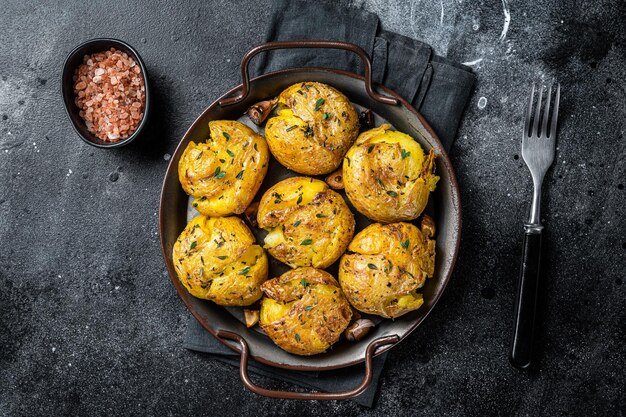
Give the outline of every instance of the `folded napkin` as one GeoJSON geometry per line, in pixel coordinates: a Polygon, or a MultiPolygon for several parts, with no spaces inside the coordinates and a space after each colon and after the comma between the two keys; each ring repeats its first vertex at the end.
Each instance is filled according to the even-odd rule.
{"type": "MultiPolygon", "coordinates": [[[[265,41],[318,39],[343,41],[357,44],[371,56],[374,81],[391,88],[410,102],[426,119],[436,132],[447,150],[451,147],[464,109],[471,93],[475,78],[468,68],[433,54],[432,49],[426,44],[388,31],[380,30],[378,16],[360,9],[341,7],[327,1],[311,2],[276,0],[265,41]]],[[[260,74],[287,68],[312,66],[342,69],[362,74],[363,67],[359,57],[347,51],[294,49],[269,52],[258,58],[255,73],[260,74]]],[[[360,384],[364,375],[364,368],[362,364],[339,370],[318,372],[302,372],[286,371],[257,363],[251,360],[249,365],[251,372],[295,384],[305,388],[332,392],[348,390],[360,384]]],[[[194,318],[190,316],[184,346],[189,349],[206,353],[218,360],[238,367],[239,355],[230,350],[202,328],[194,318]]],[[[353,400],[359,404],[372,408],[379,380],[387,355],[383,354],[373,360],[374,375],[372,384],[364,393],[353,400]]]]}

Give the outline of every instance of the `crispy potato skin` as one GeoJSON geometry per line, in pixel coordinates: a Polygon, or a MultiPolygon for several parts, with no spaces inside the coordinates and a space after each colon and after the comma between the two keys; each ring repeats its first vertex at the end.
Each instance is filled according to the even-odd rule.
{"type": "Polygon", "coordinates": [[[211,218],[201,215],[194,218],[185,228],[174,245],[173,252],[173,261],[178,277],[192,296],[213,301],[217,304],[228,306],[248,306],[262,297],[261,284],[266,281],[268,273],[268,259],[262,248],[256,244],[254,237],[242,220],[236,217],[221,217],[211,218]]]}
{"type": "Polygon", "coordinates": [[[347,97],[333,87],[318,82],[305,82],[290,86],[280,94],[278,103],[279,107],[278,115],[268,120],[265,130],[266,140],[273,155],[280,163],[289,169],[305,175],[314,175],[330,173],[340,165],[343,157],[357,137],[359,129],[358,114],[347,97]]]}
{"type": "Polygon", "coordinates": [[[181,157],[178,167],[179,180],[186,193],[194,197],[193,205],[200,213],[214,217],[243,213],[253,199],[263,180],[268,168],[269,152],[266,141],[247,126],[235,121],[218,120],[209,122],[210,136],[205,143],[197,143],[190,142],[181,157]]]}
{"type": "Polygon", "coordinates": [[[351,253],[346,253],[341,259],[339,269],[339,281],[342,289],[352,306],[362,312],[389,318],[395,318],[420,307],[423,302],[422,294],[417,292],[424,284],[426,277],[431,277],[434,271],[435,251],[435,241],[428,238],[427,233],[408,223],[402,222],[384,225],[378,223],[370,225],[355,236],[348,249],[351,253]]]}
{"type": "Polygon", "coordinates": [[[293,177],[279,182],[265,192],[260,202],[257,217],[258,225],[269,232],[264,241],[264,248],[275,258],[293,267],[312,266],[318,268],[327,268],[343,254],[354,234],[355,222],[353,214],[341,196],[329,188],[325,182],[316,179],[304,177],[293,177]]]}
{"type": "Polygon", "coordinates": [[[426,156],[419,143],[406,134],[392,130],[390,125],[385,124],[360,134],[355,144],[347,153],[343,165],[343,177],[346,194],[357,210],[374,221],[389,223],[416,219],[422,212],[426,206],[430,192],[434,191],[439,177],[434,175],[434,150],[426,156]]]}
{"type": "Polygon", "coordinates": [[[337,341],[350,322],[352,310],[333,276],[322,270],[309,267],[305,267],[289,271],[279,277],[267,281],[261,286],[265,296],[261,302],[260,326],[277,345],[288,352],[299,355],[312,355],[324,352],[337,341]]]}

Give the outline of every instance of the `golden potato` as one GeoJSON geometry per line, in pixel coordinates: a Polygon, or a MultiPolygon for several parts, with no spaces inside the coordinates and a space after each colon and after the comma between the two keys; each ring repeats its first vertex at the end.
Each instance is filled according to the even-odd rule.
{"type": "Polygon", "coordinates": [[[275,158],[285,167],[301,174],[312,175],[324,174],[334,171],[341,163],[343,157],[357,137],[359,129],[358,114],[347,97],[331,86],[315,82],[304,82],[291,86],[282,92],[278,99],[278,115],[268,120],[265,130],[265,136],[270,149],[275,158]]]}
{"type": "Polygon", "coordinates": [[[408,135],[397,131],[392,131],[390,125],[384,124],[379,127],[362,133],[344,158],[343,171],[343,180],[347,196],[358,211],[375,221],[386,223],[416,219],[422,212],[426,206],[430,192],[434,191],[439,177],[434,175],[435,163],[435,155],[433,150],[426,156],[420,144],[408,135]]]}
{"type": "Polygon", "coordinates": [[[303,177],[294,177],[283,180],[267,190],[260,201],[257,217],[258,225],[269,232],[264,241],[264,247],[275,258],[293,267],[312,266],[318,268],[326,268],[338,259],[344,252],[353,236],[355,224],[354,216],[341,196],[329,188],[325,182],[316,179],[303,177]]]}
{"type": "Polygon", "coordinates": [[[300,355],[311,355],[323,352],[338,340],[350,322],[353,311],[334,278],[325,271],[309,267],[289,271],[277,278],[269,280],[261,286],[265,296],[261,301],[260,326],[277,345],[288,352],[300,355]]]}
{"type": "Polygon", "coordinates": [[[417,292],[424,284],[427,277],[431,277],[434,271],[435,241],[429,238],[431,230],[424,227],[420,230],[412,224],[402,222],[384,225],[377,223],[369,226],[358,233],[350,244],[347,253],[341,258],[339,270],[339,281],[342,289],[351,304],[359,311],[388,318],[398,317],[410,311],[418,309],[423,303],[422,294],[417,292]]]}
{"type": "Polygon", "coordinates": [[[211,218],[201,215],[194,218],[185,228],[173,246],[173,261],[179,279],[194,297],[210,300],[218,304],[228,306],[247,306],[259,300],[262,295],[260,286],[267,279],[268,269],[268,260],[262,248],[256,244],[254,237],[242,220],[236,217],[221,217],[211,218]]]}
{"type": "Polygon", "coordinates": [[[246,125],[235,121],[220,120],[209,122],[210,136],[205,143],[190,142],[181,157],[178,168],[180,182],[186,193],[194,197],[193,205],[200,213],[210,216],[227,216],[233,214],[241,214],[252,201],[264,178],[268,167],[269,152],[266,141],[246,125]]]}

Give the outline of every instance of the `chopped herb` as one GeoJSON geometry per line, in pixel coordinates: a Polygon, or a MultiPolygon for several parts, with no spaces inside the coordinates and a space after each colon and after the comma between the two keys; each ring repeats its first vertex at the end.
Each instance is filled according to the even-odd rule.
{"type": "Polygon", "coordinates": [[[349,167],[350,167],[351,163],[351,162],[350,158],[347,157],[345,158],[349,167]]]}
{"type": "Polygon", "coordinates": [[[301,221],[299,218],[293,225],[293,227],[298,227],[300,225],[301,221]]]}
{"type": "Polygon", "coordinates": [[[194,249],[197,245],[197,241],[193,241],[190,246],[190,249],[194,249]]]}
{"type": "Polygon", "coordinates": [[[256,142],[253,146],[253,148],[256,150],[254,151],[258,151],[257,143],[256,142]]]}
{"type": "Polygon", "coordinates": [[[231,157],[234,157],[234,153],[228,149],[226,150],[227,154],[231,157]]]}
{"type": "Polygon", "coordinates": [[[301,242],[301,245],[311,245],[312,243],[312,239],[306,239],[301,242]]]}
{"type": "Polygon", "coordinates": [[[225,163],[225,159],[221,158],[218,160],[222,163],[225,163]]]}
{"type": "Polygon", "coordinates": [[[297,332],[295,335],[295,340],[298,342],[300,342],[301,339],[299,334],[297,332]]]}
{"type": "Polygon", "coordinates": [[[248,140],[247,142],[245,142],[242,146],[242,148],[246,148],[249,144],[248,140]]]}
{"type": "Polygon", "coordinates": [[[194,208],[197,207],[198,207],[198,203],[195,202],[192,204],[194,208]]]}
{"type": "Polygon", "coordinates": [[[321,107],[325,102],[325,99],[323,98],[319,98],[315,103],[315,111],[319,111],[321,107]]]}
{"type": "Polygon", "coordinates": [[[309,283],[306,280],[305,278],[302,278],[300,282],[300,283],[305,289],[308,285],[309,287],[309,283]]]}
{"type": "Polygon", "coordinates": [[[244,172],[244,170],[242,170],[237,174],[236,179],[237,179],[241,180],[243,176],[244,172]]]}
{"type": "Polygon", "coordinates": [[[291,126],[287,128],[286,127],[286,132],[289,132],[297,128],[299,126],[297,125],[293,125],[291,126]]]}
{"type": "Polygon", "coordinates": [[[274,197],[275,197],[274,203],[277,204],[281,202],[282,202],[282,197],[280,193],[275,192],[271,195],[274,197]]]}
{"type": "Polygon", "coordinates": [[[297,200],[297,205],[298,205],[302,202],[303,198],[303,196],[304,195],[300,194],[297,200]]]}
{"type": "Polygon", "coordinates": [[[379,184],[380,186],[384,188],[384,185],[381,179],[377,177],[375,177],[375,179],[379,184]]]}
{"type": "Polygon", "coordinates": [[[377,270],[378,269],[376,265],[371,263],[367,263],[369,264],[367,265],[369,269],[377,270]]]}
{"type": "Polygon", "coordinates": [[[224,132],[223,131],[223,135],[226,139],[227,142],[230,138],[230,135],[228,133],[224,132]]]}
{"type": "Polygon", "coordinates": [[[317,213],[316,216],[318,218],[323,218],[327,217],[327,216],[321,213],[317,213]]]}
{"type": "Polygon", "coordinates": [[[221,169],[222,168],[218,166],[215,171],[214,173],[214,177],[218,179],[222,179],[226,174],[224,170],[223,172],[221,169]]]}
{"type": "Polygon", "coordinates": [[[322,115],[322,119],[324,120],[327,120],[331,118],[331,113],[326,112],[322,115]]]}
{"type": "Polygon", "coordinates": [[[374,144],[373,144],[369,146],[367,150],[368,153],[371,153],[375,146],[374,144]]]}
{"type": "Polygon", "coordinates": [[[392,197],[397,197],[397,193],[393,191],[389,190],[391,191],[387,191],[387,194],[392,197]]]}
{"type": "Polygon", "coordinates": [[[199,151],[201,152],[197,155],[196,160],[201,158],[203,153],[203,151],[199,151]]]}
{"type": "Polygon", "coordinates": [[[402,248],[406,249],[408,248],[410,243],[409,239],[405,240],[405,241],[401,243],[402,248]]]}
{"type": "Polygon", "coordinates": [[[309,311],[310,311],[315,307],[311,306],[308,306],[303,309],[308,312],[309,311]]]}
{"type": "Polygon", "coordinates": [[[404,159],[410,156],[411,154],[411,152],[409,152],[404,149],[402,149],[401,152],[401,158],[404,159]]]}
{"type": "Polygon", "coordinates": [[[308,125],[304,131],[304,135],[305,137],[309,137],[314,135],[314,133],[311,127],[309,126],[308,125]]]}
{"type": "Polygon", "coordinates": [[[229,257],[224,255],[223,255],[221,256],[217,256],[218,259],[223,260],[227,259],[229,257]]]}
{"type": "Polygon", "coordinates": [[[250,271],[250,267],[248,266],[247,266],[237,275],[245,275],[250,271]]]}

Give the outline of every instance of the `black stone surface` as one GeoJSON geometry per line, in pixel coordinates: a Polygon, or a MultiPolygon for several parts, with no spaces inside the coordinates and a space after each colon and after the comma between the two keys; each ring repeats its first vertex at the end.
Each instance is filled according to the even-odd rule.
{"type": "MultiPolygon", "coordinates": [[[[187,313],[167,278],[158,243],[157,214],[159,189],[169,155],[191,121],[216,97],[239,82],[238,63],[245,51],[262,39],[269,9],[267,1],[153,2],[81,2],[46,3],[3,1],[0,29],[0,415],[321,415],[548,415],[624,415],[626,302],[623,283],[626,269],[626,149],[623,135],[626,116],[626,37],[622,29],[626,16],[624,2],[602,1],[562,2],[554,0],[510,3],[510,28],[501,41],[504,19],[501,1],[426,0],[418,2],[344,1],[379,14],[385,28],[429,42],[438,53],[472,65],[478,75],[478,85],[451,154],[462,189],[464,220],[461,254],[451,283],[430,318],[390,354],[375,409],[365,410],[350,402],[309,403],[264,399],[244,390],[234,369],[181,348],[187,313]],[[118,37],[136,47],[146,62],[154,92],[155,115],[147,135],[125,149],[98,150],[79,141],[65,116],[59,89],[61,65],[66,54],[81,41],[100,36],[118,37]],[[556,162],[546,178],[543,217],[546,227],[545,274],[539,344],[539,369],[525,374],[510,368],[507,358],[522,233],[531,187],[529,173],[518,155],[522,112],[530,80],[559,80],[563,87],[559,143],[556,162]]],[[[260,384],[274,388],[290,388],[268,378],[257,378],[260,384]]]]}

